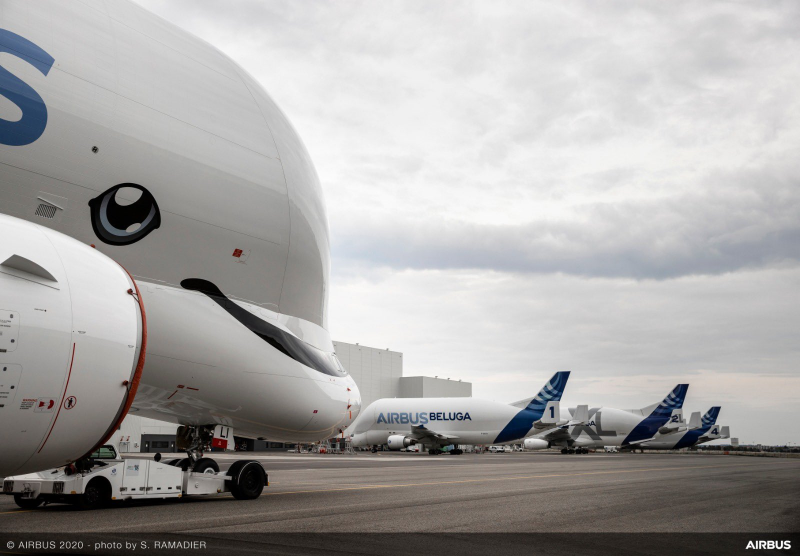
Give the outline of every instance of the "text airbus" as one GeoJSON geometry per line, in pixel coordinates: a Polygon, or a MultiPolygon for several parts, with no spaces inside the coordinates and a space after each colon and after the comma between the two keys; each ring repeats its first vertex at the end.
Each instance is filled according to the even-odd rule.
{"type": "Polygon", "coordinates": [[[469,412],[413,412],[388,412],[386,413],[379,413],[376,423],[424,425],[431,421],[459,421],[472,420],[469,412]]]}

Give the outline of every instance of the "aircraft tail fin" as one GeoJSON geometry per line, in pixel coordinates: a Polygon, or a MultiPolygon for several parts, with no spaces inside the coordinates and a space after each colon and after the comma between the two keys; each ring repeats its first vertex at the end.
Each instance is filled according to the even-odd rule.
{"type": "Polygon", "coordinates": [[[556,424],[560,418],[559,409],[559,404],[570,374],[567,370],[566,372],[557,372],[546,384],[535,397],[510,404],[522,410],[507,424],[494,441],[497,444],[522,438],[533,428],[556,424]]]}
{"type": "Polygon", "coordinates": [[[721,409],[721,406],[715,406],[710,408],[708,412],[703,416],[702,421],[702,426],[711,426],[715,424],[721,409]]]}
{"type": "Polygon", "coordinates": [[[658,405],[645,408],[641,411],[645,414],[649,414],[650,417],[663,418],[665,422],[670,418],[674,410],[682,408],[689,386],[688,384],[678,384],[658,405]]]}
{"type": "MultiPolygon", "coordinates": [[[[728,426],[723,426],[721,427],[721,431],[720,438],[721,438],[725,439],[730,438],[730,427],[728,426]]],[[[735,440],[737,440],[737,444],[735,445],[738,445],[738,439],[735,440]]]]}
{"type": "Polygon", "coordinates": [[[701,424],[701,412],[693,412],[690,417],[688,425],[688,430],[694,430],[700,428],[701,424]]]}
{"type": "Polygon", "coordinates": [[[574,413],[571,420],[567,424],[567,426],[573,426],[582,425],[586,424],[589,420],[588,413],[588,405],[578,405],[575,409],[574,413]]]}
{"type": "Polygon", "coordinates": [[[551,379],[527,405],[527,409],[534,410],[540,410],[543,412],[548,403],[552,401],[556,402],[560,401],[570,375],[569,371],[556,372],[551,379]]]}
{"type": "MultiPolygon", "coordinates": [[[[570,373],[569,371],[556,372],[553,376],[545,385],[536,396],[516,402],[510,405],[518,408],[536,411],[544,415],[546,408],[550,405],[550,402],[559,402],[566,386],[570,373]]],[[[557,405],[555,411],[559,411],[557,405]]]]}

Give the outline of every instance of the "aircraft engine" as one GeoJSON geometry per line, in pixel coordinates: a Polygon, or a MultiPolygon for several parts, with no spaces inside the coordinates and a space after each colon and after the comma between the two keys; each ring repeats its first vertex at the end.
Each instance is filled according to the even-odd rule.
{"type": "Polygon", "coordinates": [[[0,476],[26,473],[67,464],[83,457],[105,442],[118,428],[133,400],[144,363],[146,344],[146,319],[136,283],[121,266],[90,246],[43,226],[0,214],[0,391],[0,443],[3,453],[0,463],[0,476]]]}
{"type": "Polygon", "coordinates": [[[541,450],[546,449],[550,447],[550,443],[547,441],[541,439],[529,438],[524,439],[524,449],[531,450],[541,450]]]}
{"type": "Polygon", "coordinates": [[[417,443],[415,439],[411,438],[401,435],[393,435],[388,437],[387,443],[390,450],[400,450],[404,448],[408,447],[417,443]]]}

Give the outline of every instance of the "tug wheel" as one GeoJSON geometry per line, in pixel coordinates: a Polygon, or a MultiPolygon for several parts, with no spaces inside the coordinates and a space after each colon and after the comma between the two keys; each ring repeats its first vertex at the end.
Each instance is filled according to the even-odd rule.
{"type": "Polygon", "coordinates": [[[230,491],[235,498],[242,500],[249,500],[258,498],[261,494],[267,482],[267,476],[261,464],[256,461],[241,460],[234,463],[229,469],[227,474],[231,477],[228,483],[230,491]]]}
{"type": "Polygon", "coordinates": [[[83,494],[79,495],[76,505],[83,510],[94,510],[102,508],[110,502],[111,498],[111,488],[109,483],[104,479],[94,479],[87,486],[83,494]]]}

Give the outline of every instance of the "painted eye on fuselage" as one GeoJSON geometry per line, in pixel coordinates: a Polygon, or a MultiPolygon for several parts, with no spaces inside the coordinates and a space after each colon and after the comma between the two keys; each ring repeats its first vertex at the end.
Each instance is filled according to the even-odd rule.
{"type": "Polygon", "coordinates": [[[112,187],[90,201],[92,225],[96,236],[105,243],[119,246],[132,244],[140,240],[160,226],[160,211],[153,195],[145,187],[131,183],[123,183],[112,187]]]}

